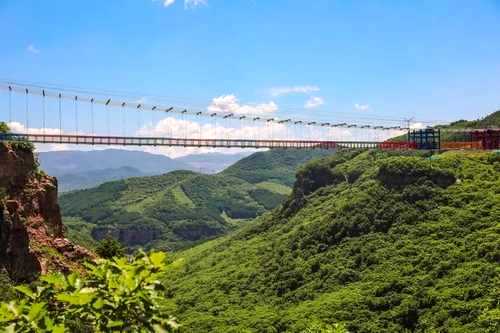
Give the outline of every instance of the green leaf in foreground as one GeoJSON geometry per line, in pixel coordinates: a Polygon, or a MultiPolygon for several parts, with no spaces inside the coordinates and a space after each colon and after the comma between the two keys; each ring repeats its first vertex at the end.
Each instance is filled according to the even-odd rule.
{"type": "Polygon", "coordinates": [[[36,288],[28,286],[18,286],[19,301],[0,304],[0,331],[25,332],[117,332],[125,330],[133,332],[171,332],[177,325],[172,317],[162,305],[162,285],[158,282],[166,267],[164,253],[155,253],[147,254],[142,252],[132,259],[123,258],[108,260],[101,260],[96,264],[88,264],[89,270],[85,276],[56,274],[43,277],[38,283],[36,288]]]}

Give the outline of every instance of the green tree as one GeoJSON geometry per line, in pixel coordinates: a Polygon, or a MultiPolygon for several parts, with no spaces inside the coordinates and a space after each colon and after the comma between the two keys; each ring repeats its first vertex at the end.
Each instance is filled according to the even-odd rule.
{"type": "Polygon", "coordinates": [[[0,304],[0,328],[9,332],[121,332],[125,331],[138,332],[170,332],[176,328],[176,323],[166,310],[162,302],[163,296],[161,292],[162,288],[159,279],[166,269],[166,255],[161,252],[147,254],[140,252],[132,261],[125,258],[103,259],[93,264],[88,264],[88,272],[84,277],[74,273],[66,276],[60,273],[44,276],[36,286],[19,286],[15,288],[20,294],[20,300],[0,304]]]}
{"type": "Polygon", "coordinates": [[[106,259],[110,259],[116,257],[123,257],[125,253],[125,249],[121,243],[111,237],[108,237],[99,242],[96,248],[96,253],[101,257],[106,259]]]}
{"type": "Polygon", "coordinates": [[[5,122],[0,122],[0,133],[8,133],[10,129],[9,128],[5,122]]]}
{"type": "Polygon", "coordinates": [[[315,322],[311,324],[301,333],[348,333],[348,332],[343,324],[338,324],[330,325],[319,322],[315,322]]]}

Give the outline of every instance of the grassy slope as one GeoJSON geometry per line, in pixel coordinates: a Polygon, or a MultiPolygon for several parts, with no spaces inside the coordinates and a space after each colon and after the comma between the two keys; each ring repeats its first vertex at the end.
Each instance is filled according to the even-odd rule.
{"type": "Polygon", "coordinates": [[[284,209],[267,214],[232,235],[197,246],[178,255],[166,283],[173,298],[172,307],[187,332],[299,332],[313,319],[328,323],[345,322],[351,332],[400,332],[404,330],[422,332],[493,332],[500,327],[498,296],[500,287],[500,157],[485,153],[447,153],[432,157],[392,156],[388,153],[365,152],[357,156],[337,156],[309,166],[301,171],[293,195],[284,209]]]}
{"type": "Polygon", "coordinates": [[[126,180],[107,183],[93,189],[72,192],[61,196],[60,202],[65,220],[68,224],[70,237],[87,245],[91,244],[90,232],[102,234],[112,230],[121,230],[121,240],[130,245],[143,245],[150,247],[173,249],[184,247],[227,232],[239,224],[235,221],[253,218],[281,204],[291,190],[289,186],[297,167],[305,161],[332,152],[318,151],[280,151],[276,150],[255,154],[237,163],[226,171],[216,175],[203,175],[186,171],[176,171],[161,176],[132,178],[126,180]],[[256,182],[248,181],[250,170],[256,182]],[[141,232],[145,236],[138,241],[129,238],[141,237],[141,232]],[[128,232],[129,236],[124,236],[123,231],[128,232]]]}

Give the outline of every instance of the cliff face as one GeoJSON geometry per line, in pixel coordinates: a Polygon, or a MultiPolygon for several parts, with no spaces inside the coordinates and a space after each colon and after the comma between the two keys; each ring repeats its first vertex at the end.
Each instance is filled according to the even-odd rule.
{"type": "Polygon", "coordinates": [[[0,143],[0,268],[5,268],[13,280],[29,280],[40,274],[55,270],[60,271],[81,270],[81,261],[94,258],[88,250],[73,244],[64,237],[64,225],[62,224],[59,206],[57,200],[57,182],[55,178],[44,175],[37,171],[37,163],[31,150],[24,147],[0,143]]]}

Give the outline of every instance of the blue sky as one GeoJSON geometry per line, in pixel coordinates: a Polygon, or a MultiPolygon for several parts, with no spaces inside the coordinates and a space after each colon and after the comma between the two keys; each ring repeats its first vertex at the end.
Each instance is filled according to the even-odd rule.
{"type": "Polygon", "coordinates": [[[394,1],[362,1],[230,0],[182,1],[123,0],[51,1],[0,0],[0,78],[28,82],[46,83],[94,89],[139,92],[168,97],[168,101],[188,106],[208,107],[213,98],[233,94],[240,105],[275,103],[279,117],[295,116],[333,120],[348,116],[353,119],[371,117],[399,118],[414,117],[418,120],[452,120],[460,118],[477,118],[500,108],[500,0],[470,1],[452,0],[394,1]]]}

